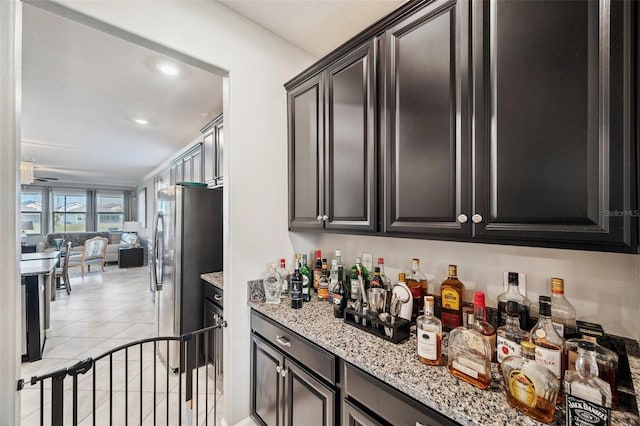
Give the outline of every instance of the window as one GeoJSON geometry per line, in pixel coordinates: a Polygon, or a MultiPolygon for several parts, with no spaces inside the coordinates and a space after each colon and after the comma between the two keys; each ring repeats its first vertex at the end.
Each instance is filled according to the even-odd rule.
{"type": "Polygon", "coordinates": [[[42,214],[43,208],[42,204],[43,196],[42,190],[36,189],[31,190],[26,190],[21,192],[21,217],[22,229],[28,234],[43,234],[42,221],[42,214]]]}
{"type": "Polygon", "coordinates": [[[96,231],[120,231],[123,229],[124,219],[124,192],[108,191],[98,191],[96,194],[96,231]]]}
{"type": "Polygon", "coordinates": [[[52,198],[52,210],[53,232],[82,232],[86,231],[87,196],[85,191],[62,191],[54,190],[52,198]]]}

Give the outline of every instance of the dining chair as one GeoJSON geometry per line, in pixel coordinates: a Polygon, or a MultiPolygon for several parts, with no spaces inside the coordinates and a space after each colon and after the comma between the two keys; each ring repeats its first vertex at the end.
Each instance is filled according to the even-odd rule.
{"type": "Polygon", "coordinates": [[[69,262],[71,255],[71,250],[72,242],[70,241],[65,244],[65,249],[63,252],[64,256],[62,260],[62,266],[56,268],[56,272],[55,279],[61,279],[64,283],[64,287],[68,295],[71,291],[70,279],[68,273],[69,262]]]}
{"type": "Polygon", "coordinates": [[[96,236],[85,241],[82,254],[70,256],[68,267],[75,267],[80,266],[82,276],[84,279],[85,266],[89,272],[91,264],[97,264],[101,266],[101,270],[104,272],[106,253],[108,242],[107,238],[96,236]]]}

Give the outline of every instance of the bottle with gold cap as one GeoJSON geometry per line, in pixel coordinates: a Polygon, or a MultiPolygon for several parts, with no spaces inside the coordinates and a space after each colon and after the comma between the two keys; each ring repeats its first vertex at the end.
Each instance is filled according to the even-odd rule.
{"type": "Polygon", "coordinates": [[[564,294],[564,280],[561,278],[551,278],[551,315],[554,326],[559,335],[565,338],[572,336],[576,333],[576,310],[570,302],[566,298],[564,294]]]}
{"type": "Polygon", "coordinates": [[[448,278],[442,282],[440,290],[442,302],[441,313],[441,319],[444,330],[449,331],[457,327],[462,326],[463,322],[463,315],[464,294],[465,288],[463,284],[457,277],[457,265],[449,265],[448,270],[448,278]]]}

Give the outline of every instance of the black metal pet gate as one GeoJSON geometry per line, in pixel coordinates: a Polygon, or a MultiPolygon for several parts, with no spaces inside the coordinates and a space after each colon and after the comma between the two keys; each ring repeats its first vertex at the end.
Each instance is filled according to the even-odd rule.
{"type": "Polygon", "coordinates": [[[115,348],[99,356],[83,360],[68,368],[62,368],[47,374],[18,381],[18,390],[39,387],[39,424],[56,426],[81,424],[98,425],[215,425],[219,423],[217,402],[220,394],[218,373],[215,358],[217,339],[213,338],[216,330],[226,326],[226,322],[222,321],[216,325],[177,337],[158,337],[139,340],[115,348]],[[179,345],[179,364],[172,363],[170,345],[179,345]],[[165,349],[166,359],[158,360],[159,349],[165,349]],[[181,367],[167,367],[176,364],[181,367]]]}

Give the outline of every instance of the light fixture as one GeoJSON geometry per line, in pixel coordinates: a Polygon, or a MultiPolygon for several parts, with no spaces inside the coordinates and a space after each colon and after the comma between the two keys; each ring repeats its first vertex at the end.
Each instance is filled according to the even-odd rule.
{"type": "Polygon", "coordinates": [[[157,65],[158,69],[165,74],[171,76],[176,76],[179,72],[176,66],[166,63],[161,63],[157,65]]]}
{"type": "Polygon", "coordinates": [[[125,221],[123,225],[123,232],[127,232],[136,233],[140,232],[141,228],[141,222],[137,221],[125,221]]]}
{"type": "Polygon", "coordinates": [[[148,120],[140,118],[134,118],[133,121],[141,125],[146,125],[148,124],[148,120]]]}
{"type": "Polygon", "coordinates": [[[34,183],[34,161],[21,161],[21,165],[20,169],[21,175],[21,185],[27,185],[34,183]]]}

